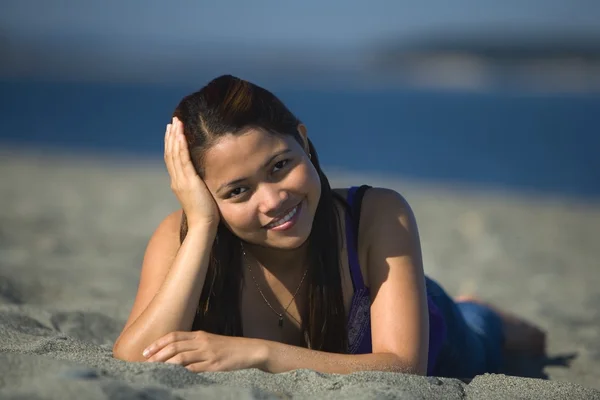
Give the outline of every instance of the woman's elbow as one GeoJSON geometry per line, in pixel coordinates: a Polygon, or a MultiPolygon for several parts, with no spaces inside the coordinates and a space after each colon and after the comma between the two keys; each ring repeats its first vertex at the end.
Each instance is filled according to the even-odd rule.
{"type": "Polygon", "coordinates": [[[390,363],[390,372],[395,372],[423,376],[427,376],[427,361],[423,362],[419,362],[419,360],[412,360],[398,356],[397,354],[390,353],[394,359],[390,363]]]}
{"type": "Polygon", "coordinates": [[[137,354],[139,352],[132,351],[132,346],[127,345],[126,340],[125,342],[120,336],[116,341],[113,346],[112,352],[113,358],[129,362],[136,362],[145,361],[145,360],[141,353],[137,354]]]}

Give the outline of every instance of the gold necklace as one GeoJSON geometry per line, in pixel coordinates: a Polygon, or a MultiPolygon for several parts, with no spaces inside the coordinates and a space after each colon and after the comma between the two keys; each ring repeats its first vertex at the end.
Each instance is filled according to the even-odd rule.
{"type": "MultiPolygon", "coordinates": [[[[278,312],[275,309],[266,298],[252,272],[250,265],[250,263],[246,263],[250,273],[251,277],[254,282],[257,289],[264,301],[278,317],[278,325],[281,329],[283,326],[283,316],[287,311],[293,302],[298,293],[307,274],[308,268],[306,269],[298,286],[289,303],[285,308],[283,313],[278,312]]],[[[242,244],[242,253],[245,261],[247,260],[247,256],[242,244]]]]}

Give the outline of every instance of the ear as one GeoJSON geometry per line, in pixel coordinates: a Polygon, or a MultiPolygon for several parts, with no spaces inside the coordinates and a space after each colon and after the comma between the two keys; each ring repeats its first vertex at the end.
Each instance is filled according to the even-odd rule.
{"type": "Polygon", "coordinates": [[[299,134],[302,139],[304,149],[307,154],[310,152],[306,126],[304,124],[300,123],[297,128],[299,134]]]}

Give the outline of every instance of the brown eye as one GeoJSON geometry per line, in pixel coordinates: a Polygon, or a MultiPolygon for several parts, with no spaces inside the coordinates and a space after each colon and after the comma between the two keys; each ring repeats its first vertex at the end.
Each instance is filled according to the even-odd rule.
{"type": "Polygon", "coordinates": [[[236,188],[229,192],[228,196],[229,198],[233,198],[238,196],[244,193],[246,189],[242,188],[236,188]]]}
{"type": "Polygon", "coordinates": [[[287,165],[288,161],[287,159],[285,160],[280,161],[276,163],[275,162],[274,168],[274,172],[277,172],[282,169],[287,165]]]}

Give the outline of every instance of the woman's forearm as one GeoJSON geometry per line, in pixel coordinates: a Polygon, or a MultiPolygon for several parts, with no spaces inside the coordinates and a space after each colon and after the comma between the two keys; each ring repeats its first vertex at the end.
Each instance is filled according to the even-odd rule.
{"type": "Polygon", "coordinates": [[[214,230],[208,227],[189,230],[159,290],[143,312],[139,316],[121,335],[114,347],[114,357],[131,361],[144,361],[142,351],[149,344],[168,333],[175,331],[187,331],[191,329],[207,272],[210,254],[215,235],[214,230]]]}
{"type": "Polygon", "coordinates": [[[264,358],[259,368],[272,373],[279,373],[297,369],[308,369],[324,373],[346,374],[354,372],[368,370],[390,372],[398,372],[424,375],[427,371],[420,371],[418,367],[392,353],[376,353],[355,355],[351,354],[341,354],[318,351],[271,341],[262,341],[265,347],[264,358]]]}

